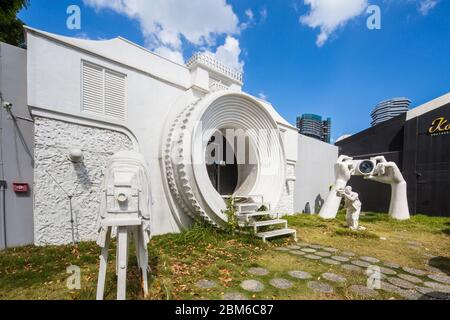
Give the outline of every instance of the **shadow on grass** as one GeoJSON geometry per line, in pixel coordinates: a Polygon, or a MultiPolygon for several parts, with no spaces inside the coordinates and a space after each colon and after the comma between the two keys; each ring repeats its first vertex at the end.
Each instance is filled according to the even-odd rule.
{"type": "Polygon", "coordinates": [[[450,235],[450,222],[446,223],[445,222],[446,229],[443,230],[443,234],[444,233],[448,235],[450,235]]]}
{"type": "Polygon", "coordinates": [[[430,259],[428,264],[433,267],[438,269],[444,273],[445,273],[448,275],[450,275],[450,258],[441,256],[437,257],[430,259]]]}

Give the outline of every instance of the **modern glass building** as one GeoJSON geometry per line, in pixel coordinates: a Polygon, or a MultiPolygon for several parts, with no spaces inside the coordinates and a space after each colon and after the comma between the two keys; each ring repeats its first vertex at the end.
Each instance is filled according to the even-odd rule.
{"type": "Polygon", "coordinates": [[[297,118],[297,127],[301,135],[302,134],[325,142],[330,143],[331,135],[331,118],[327,118],[327,120],[322,120],[321,116],[313,114],[303,114],[302,116],[297,118]]]}
{"type": "Polygon", "coordinates": [[[371,114],[372,120],[372,126],[375,126],[381,123],[391,119],[405,113],[409,111],[409,109],[411,102],[408,98],[400,97],[398,98],[393,98],[379,103],[375,108],[371,114]]]}

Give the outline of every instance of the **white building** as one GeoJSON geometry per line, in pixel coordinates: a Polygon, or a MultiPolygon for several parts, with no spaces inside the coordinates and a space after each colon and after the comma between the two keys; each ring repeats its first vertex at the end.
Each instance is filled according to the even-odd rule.
{"type": "Polygon", "coordinates": [[[34,120],[34,179],[32,191],[33,198],[34,244],[57,244],[96,239],[95,225],[100,193],[100,184],[106,162],[116,151],[133,149],[145,155],[151,171],[153,205],[152,230],[154,235],[181,231],[192,225],[194,219],[200,219],[218,227],[226,226],[226,218],[222,212],[226,207],[222,196],[231,192],[240,196],[262,196],[275,212],[286,214],[303,211],[308,202],[313,209],[318,197],[325,199],[333,177],[332,166],[337,157],[337,149],[324,143],[300,139],[296,128],[281,117],[270,103],[242,92],[242,74],[227,67],[204,54],[197,54],[185,65],[174,63],[122,38],[104,41],[95,41],[69,38],[27,28],[27,85],[28,107],[34,120]],[[248,142],[245,151],[236,150],[234,156],[255,159],[251,164],[240,164],[230,169],[235,180],[223,179],[214,186],[204,159],[209,139],[216,131],[224,132],[230,129],[245,132],[248,142]],[[84,162],[77,164],[68,161],[67,154],[73,147],[83,150],[84,162]],[[318,164],[327,168],[313,177],[310,170],[317,170],[318,164]],[[297,167],[298,153],[302,154],[302,168],[297,167]],[[308,154],[314,155],[314,161],[308,162],[308,154]],[[301,196],[295,190],[307,190],[301,196]],[[299,180],[296,174],[305,175],[299,180]]]}

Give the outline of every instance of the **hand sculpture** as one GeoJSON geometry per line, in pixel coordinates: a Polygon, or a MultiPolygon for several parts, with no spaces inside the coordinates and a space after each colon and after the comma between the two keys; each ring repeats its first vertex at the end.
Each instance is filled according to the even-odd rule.
{"type": "Polygon", "coordinates": [[[336,217],[342,198],[342,197],[338,195],[337,190],[345,188],[347,184],[355,170],[353,160],[353,158],[343,155],[338,158],[334,168],[335,170],[335,175],[336,181],[331,190],[330,189],[330,193],[320,211],[319,216],[325,219],[333,219],[336,217]]]}
{"type": "Polygon", "coordinates": [[[407,184],[403,177],[403,176],[395,162],[388,162],[384,157],[380,157],[375,157],[371,159],[377,162],[375,174],[365,177],[365,179],[391,185],[391,199],[389,211],[389,215],[393,218],[399,220],[406,220],[410,218],[407,195],[407,184]]]}

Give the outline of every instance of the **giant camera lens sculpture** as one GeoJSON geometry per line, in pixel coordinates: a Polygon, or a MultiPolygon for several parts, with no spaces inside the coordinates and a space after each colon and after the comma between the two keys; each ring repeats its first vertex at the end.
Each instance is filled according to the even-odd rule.
{"type": "Polygon", "coordinates": [[[117,300],[126,300],[126,271],[127,267],[129,235],[134,239],[138,264],[142,279],[142,288],[144,296],[148,296],[148,285],[147,278],[148,258],[147,245],[150,239],[151,195],[149,173],[144,157],[138,153],[130,151],[124,151],[116,154],[112,157],[107,166],[104,179],[100,210],[97,225],[99,233],[97,243],[102,248],[97,289],[97,299],[102,301],[104,294],[104,289],[109,246],[111,238],[112,229],[117,227],[117,246],[116,263],[117,285],[117,300]]]}

